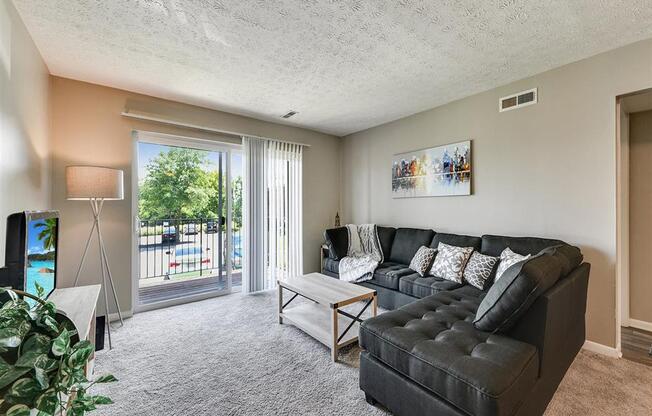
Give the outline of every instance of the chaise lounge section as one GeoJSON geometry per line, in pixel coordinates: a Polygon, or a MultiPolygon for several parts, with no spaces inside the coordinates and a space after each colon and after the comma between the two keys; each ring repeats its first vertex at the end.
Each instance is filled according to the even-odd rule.
{"type": "MultiPolygon", "coordinates": [[[[580,250],[559,240],[524,237],[486,236],[478,237],[439,233],[430,230],[378,227],[386,261],[378,267],[372,279],[359,284],[378,290],[380,305],[390,311],[365,321],[360,328],[359,342],[363,350],[360,365],[360,386],[371,404],[378,402],[397,415],[541,415],[585,340],[585,312],[590,264],[584,263],[580,250]],[[422,277],[406,266],[421,245],[437,247],[439,243],[472,248],[484,254],[498,256],[507,247],[518,254],[534,256],[520,271],[506,292],[493,301],[490,320],[509,323],[487,331],[487,314],[482,322],[474,322],[482,301],[487,297],[491,285],[482,290],[433,276],[422,277]],[[510,312],[507,304],[525,292],[528,301],[510,312]]],[[[322,272],[334,277],[338,277],[338,253],[331,240],[322,272]]]]}

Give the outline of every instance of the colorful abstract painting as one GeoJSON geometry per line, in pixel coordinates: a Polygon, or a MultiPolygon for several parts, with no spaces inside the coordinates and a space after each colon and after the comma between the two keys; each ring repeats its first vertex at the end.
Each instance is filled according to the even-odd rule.
{"type": "Polygon", "coordinates": [[[392,168],[392,194],[394,198],[437,196],[471,195],[471,140],[460,142],[426,149],[398,154],[393,157],[392,168]]]}

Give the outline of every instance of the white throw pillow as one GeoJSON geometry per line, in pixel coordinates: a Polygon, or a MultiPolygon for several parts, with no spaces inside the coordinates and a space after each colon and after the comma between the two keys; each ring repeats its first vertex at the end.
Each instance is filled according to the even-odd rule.
{"type": "Polygon", "coordinates": [[[481,290],[483,290],[490,277],[495,265],[498,262],[499,258],[482,254],[478,252],[473,252],[464,270],[463,276],[465,281],[471,285],[481,290]]]}
{"type": "Polygon", "coordinates": [[[508,247],[504,249],[500,256],[500,260],[494,281],[498,281],[505,271],[510,267],[515,264],[528,259],[532,256],[529,254],[525,256],[515,253],[508,247]]]}
{"type": "Polygon", "coordinates": [[[460,247],[448,245],[440,242],[437,250],[438,252],[429,274],[458,283],[462,283],[463,271],[474,249],[473,247],[460,247]]]}
{"type": "Polygon", "coordinates": [[[421,246],[415,254],[410,263],[409,268],[413,270],[423,277],[427,273],[431,266],[437,252],[436,249],[429,248],[425,246],[421,246]]]}

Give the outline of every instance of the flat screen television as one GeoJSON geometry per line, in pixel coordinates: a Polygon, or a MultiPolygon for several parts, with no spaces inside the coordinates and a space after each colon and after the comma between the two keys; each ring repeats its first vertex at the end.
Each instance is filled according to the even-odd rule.
{"type": "Polygon", "coordinates": [[[54,289],[57,281],[57,260],[59,217],[58,211],[26,211],[9,215],[7,220],[5,262],[5,268],[0,275],[0,286],[9,287],[35,295],[37,294],[37,283],[43,288],[47,297],[54,289]]]}

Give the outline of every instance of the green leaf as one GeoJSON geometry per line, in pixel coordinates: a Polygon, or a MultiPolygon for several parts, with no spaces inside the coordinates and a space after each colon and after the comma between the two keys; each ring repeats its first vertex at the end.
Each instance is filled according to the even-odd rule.
{"type": "Polygon", "coordinates": [[[114,382],[118,381],[113,375],[109,374],[101,376],[99,378],[95,380],[95,383],[105,383],[114,382]]]}
{"type": "Polygon", "coordinates": [[[49,388],[50,384],[50,380],[47,374],[44,370],[39,368],[35,368],[34,370],[35,374],[35,378],[39,385],[41,389],[45,389],[49,388]]]}
{"type": "Polygon", "coordinates": [[[53,354],[57,357],[61,356],[67,352],[70,346],[70,335],[68,331],[64,329],[58,337],[54,339],[51,350],[53,354]]]}
{"type": "Polygon", "coordinates": [[[22,332],[17,328],[4,328],[0,330],[0,347],[14,348],[18,347],[21,343],[22,339],[20,333],[22,332]]]}
{"type": "Polygon", "coordinates": [[[54,415],[57,409],[59,402],[57,393],[55,389],[48,389],[48,390],[36,398],[35,405],[37,409],[50,415],[54,415]]]}
{"type": "Polygon", "coordinates": [[[93,396],[93,403],[97,405],[106,405],[115,403],[109,398],[104,396],[93,396]]]}
{"type": "Polygon", "coordinates": [[[6,416],[30,416],[30,408],[25,405],[21,404],[20,404],[13,406],[7,411],[6,416]]]}
{"type": "Polygon", "coordinates": [[[58,368],[59,364],[60,363],[56,360],[50,358],[46,355],[42,355],[40,356],[39,356],[34,364],[34,368],[42,369],[43,370],[47,372],[53,371],[54,369],[58,368]]]}
{"type": "Polygon", "coordinates": [[[17,367],[22,367],[33,368],[37,360],[38,359],[43,356],[47,358],[46,355],[38,351],[29,351],[23,353],[18,359],[14,365],[17,367]]]}
{"type": "Polygon", "coordinates": [[[11,387],[8,393],[12,398],[24,400],[30,400],[34,398],[42,390],[39,384],[34,380],[30,378],[23,378],[16,381],[11,387]]]}
{"type": "Polygon", "coordinates": [[[46,297],[45,296],[45,289],[37,282],[35,282],[36,293],[37,297],[42,298],[46,297]]]}
{"type": "Polygon", "coordinates": [[[37,351],[41,353],[49,353],[50,347],[51,338],[45,335],[36,333],[27,338],[23,343],[22,347],[22,351],[25,353],[31,351],[37,351]]]}
{"type": "Polygon", "coordinates": [[[11,384],[30,371],[30,368],[18,368],[11,365],[8,369],[0,373],[0,391],[6,387],[11,384]]]}
{"type": "Polygon", "coordinates": [[[67,361],[67,365],[72,368],[79,368],[85,366],[89,358],[94,350],[93,346],[87,341],[81,341],[76,344],[73,349],[73,352],[70,356],[67,361]]]}

